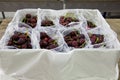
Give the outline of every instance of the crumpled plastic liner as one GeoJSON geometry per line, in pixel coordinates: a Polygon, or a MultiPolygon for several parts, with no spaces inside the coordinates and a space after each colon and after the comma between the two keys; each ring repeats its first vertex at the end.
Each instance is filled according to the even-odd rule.
{"type": "MultiPolygon", "coordinates": [[[[90,48],[74,49],[70,51],[66,52],[62,52],[52,51],[44,49],[36,49],[36,47],[34,43],[36,43],[35,35],[33,34],[31,35],[33,43],[33,46],[35,46],[35,49],[13,49],[15,50],[4,49],[3,46],[5,43],[3,45],[2,40],[3,42],[5,38],[8,38],[6,36],[10,37],[9,35],[13,34],[13,33],[9,31],[15,29],[20,30],[25,29],[27,28],[20,28],[11,26],[9,26],[14,24],[12,23],[19,23],[18,26],[19,25],[24,25],[24,23],[20,23],[20,22],[26,13],[32,13],[32,14],[37,16],[38,18],[36,28],[32,29],[27,29],[27,31],[32,30],[31,32],[33,33],[38,29],[39,25],[38,26],[40,19],[39,13],[43,10],[41,9],[23,9],[17,11],[13,19],[9,24],[6,30],[5,34],[0,41],[0,80],[117,80],[118,78],[119,73],[118,68],[118,62],[120,55],[120,44],[117,38],[117,34],[111,29],[109,25],[102,16],[100,12],[98,10],[84,9],[77,9],[75,10],[78,16],[82,15],[84,15],[78,18],[82,20],[84,22],[80,24],[86,29],[84,21],[85,21],[82,17],[85,17],[87,21],[88,20],[91,20],[91,16],[90,18],[89,15],[93,14],[92,17],[94,19],[93,22],[96,21],[97,28],[94,29],[101,28],[101,29],[105,30],[106,33],[109,34],[108,38],[112,37],[116,40],[109,42],[111,43],[107,46],[109,47],[110,45],[110,49],[99,48],[95,49],[90,48]]],[[[56,11],[57,13],[60,11],[67,12],[67,10],[71,11],[74,9],[69,10],[68,8],[66,11],[62,10],[56,11]]],[[[94,30],[89,28],[88,32],[92,30],[94,30]]],[[[58,27],[62,27],[60,26],[58,25],[58,27]]],[[[48,10],[50,9],[45,9],[48,10]]]]}
{"type": "Polygon", "coordinates": [[[102,49],[98,50],[92,49],[85,49],[79,50],[81,49],[75,49],[69,52],[68,54],[64,53],[60,54],[62,53],[55,54],[57,53],[49,50],[42,49],[38,50],[26,50],[22,49],[24,50],[0,50],[0,68],[1,80],[117,80],[118,76],[118,69],[117,71],[118,66],[117,66],[120,50],[114,49],[108,49],[110,50],[102,49]]]}

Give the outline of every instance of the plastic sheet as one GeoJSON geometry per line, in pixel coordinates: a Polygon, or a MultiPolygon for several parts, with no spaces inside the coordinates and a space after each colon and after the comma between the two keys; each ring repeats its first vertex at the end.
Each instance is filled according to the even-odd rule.
{"type": "Polygon", "coordinates": [[[41,80],[39,79],[46,80],[117,80],[118,76],[118,66],[117,66],[119,55],[120,50],[114,49],[108,49],[110,50],[102,49],[97,50],[93,49],[85,49],[79,50],[81,49],[75,49],[68,53],[69,54],[64,53],[60,54],[58,53],[56,54],[55,52],[47,50],[42,49],[38,50],[1,50],[0,53],[0,62],[1,76],[0,74],[1,80],[41,80]],[[5,78],[7,79],[4,79],[5,78]]]}

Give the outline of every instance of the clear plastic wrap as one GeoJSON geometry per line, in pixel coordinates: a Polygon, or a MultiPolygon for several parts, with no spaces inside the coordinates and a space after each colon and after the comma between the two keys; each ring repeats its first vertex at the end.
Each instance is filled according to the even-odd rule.
{"type": "MultiPolygon", "coordinates": [[[[92,45],[92,48],[118,48],[114,46],[116,45],[113,45],[114,40],[115,42],[116,37],[113,32],[109,31],[106,31],[106,30],[99,27],[99,28],[88,30],[87,32],[89,36],[92,34],[101,35],[103,35],[104,40],[103,41],[103,42],[96,44],[89,43],[91,44],[90,47],[90,49],[92,45]]],[[[91,37],[89,37],[89,38],[90,38],[91,37]]]]}
{"type": "Polygon", "coordinates": [[[69,28],[69,27],[73,27],[74,25],[78,25],[80,23],[81,24],[83,23],[84,20],[84,17],[82,16],[82,14],[80,14],[78,15],[78,10],[76,9],[59,10],[59,11],[57,11],[58,23],[60,25],[59,28],[62,31],[65,29],[69,28]],[[64,17],[64,18],[71,18],[71,19],[76,19],[77,21],[70,21],[70,22],[68,21],[65,23],[66,25],[63,25],[64,23],[62,25],[60,21],[61,20],[61,17],[64,17]],[[67,23],[67,24],[66,23],[67,23]]]}
{"type": "Polygon", "coordinates": [[[58,22],[57,15],[56,11],[54,10],[42,9],[44,10],[39,10],[39,17],[38,15],[39,22],[38,20],[39,27],[37,28],[44,27],[57,28],[59,27],[56,27],[60,25],[56,22],[58,22]],[[53,22],[53,24],[48,26],[46,25],[47,26],[42,26],[42,21],[49,21],[53,22]]]}
{"type": "Polygon", "coordinates": [[[27,25],[25,25],[21,23],[12,23],[14,24],[9,24],[9,25],[5,33],[0,42],[1,45],[2,43],[1,47],[2,45],[2,49],[9,49],[14,48],[18,49],[15,47],[11,46],[7,46],[8,41],[10,40],[11,36],[15,34],[14,32],[26,33],[30,38],[31,39],[31,43],[33,50],[35,47],[32,40],[31,33],[32,35],[32,30],[30,28],[24,27],[19,27],[22,26],[26,26],[30,27],[27,25]]]}
{"type": "MultiPolygon", "coordinates": [[[[83,34],[85,37],[85,47],[83,48],[88,48],[89,42],[90,44],[90,40],[88,36],[88,35],[81,25],[80,24],[78,25],[73,25],[75,26],[70,28],[68,29],[67,29],[62,32],[63,36],[64,37],[70,33],[74,31],[78,31],[80,33],[78,34],[83,34]]],[[[70,50],[74,49],[74,47],[69,47],[69,51],[70,50]]],[[[66,42],[66,44],[67,44],[67,43],[66,42]]]]}
{"type": "Polygon", "coordinates": [[[60,51],[60,52],[65,50],[64,47],[65,43],[61,33],[57,30],[52,28],[41,28],[37,31],[35,31],[37,39],[38,40],[36,46],[37,44],[37,48],[40,49],[39,43],[41,39],[40,38],[41,34],[40,36],[40,32],[45,32],[48,36],[54,40],[56,40],[56,41],[58,45],[58,47],[52,49],[52,50],[59,51],[60,51]]]}
{"type": "MultiPolygon", "coordinates": [[[[37,17],[38,19],[38,13],[38,9],[20,9],[22,10],[17,10],[17,13],[16,11],[15,15],[12,20],[9,24],[16,23],[21,23],[25,17],[27,13],[28,14],[31,14],[31,16],[37,16],[37,17]]],[[[35,28],[37,26],[37,22],[36,25],[35,28]]],[[[25,24],[24,21],[23,23],[25,24]]],[[[39,20],[37,19],[37,21],[39,20]]],[[[28,25],[28,24],[27,23],[27,25],[28,25]]]]}
{"type": "Polygon", "coordinates": [[[95,10],[86,10],[80,9],[79,11],[78,9],[78,14],[81,15],[82,14],[84,18],[84,24],[85,24],[84,28],[87,30],[93,29],[103,26],[101,25],[102,21],[101,22],[98,16],[100,15],[96,15],[97,13],[97,11],[95,10]],[[88,27],[88,21],[94,24],[94,27],[92,28],[88,27]]]}

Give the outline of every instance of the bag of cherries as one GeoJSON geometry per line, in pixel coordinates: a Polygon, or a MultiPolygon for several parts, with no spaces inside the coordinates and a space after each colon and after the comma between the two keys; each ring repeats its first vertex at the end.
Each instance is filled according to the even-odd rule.
{"type": "Polygon", "coordinates": [[[53,28],[57,28],[58,24],[57,25],[58,18],[57,20],[57,15],[54,10],[41,10],[39,13],[39,22],[38,20],[39,24],[39,27],[43,27],[44,28],[48,27],[53,28]]]}
{"type": "Polygon", "coordinates": [[[88,44],[89,46],[90,41],[87,34],[83,28],[81,27],[83,26],[77,25],[76,25],[73,27],[63,31],[63,33],[62,33],[65,41],[70,50],[76,48],[88,48],[88,44]],[[78,27],[75,27],[76,26],[78,27]]]}
{"type": "MultiPolygon", "coordinates": [[[[24,27],[23,30],[21,27],[21,30],[18,26],[18,24],[11,24],[8,26],[14,26],[12,27],[8,27],[6,31],[4,36],[2,37],[1,42],[4,49],[33,49],[34,48],[33,43],[31,37],[32,31],[31,31],[26,28],[26,31],[24,27]]],[[[19,24],[20,26],[20,23],[19,24]]]]}
{"type": "MultiPolygon", "coordinates": [[[[84,28],[87,30],[94,29],[101,27],[102,22],[99,17],[97,14],[96,16],[97,12],[96,11],[86,10],[78,10],[78,14],[83,16],[84,17],[83,22],[84,20],[84,26],[85,24],[84,28]]],[[[78,15],[78,17],[79,17],[79,16],[78,15]]]]}
{"type": "Polygon", "coordinates": [[[90,48],[112,48],[114,47],[110,45],[112,41],[113,42],[115,40],[115,36],[109,34],[112,34],[107,31],[101,28],[95,28],[97,29],[89,30],[87,32],[88,34],[91,42],[89,43],[91,44],[90,48]]]}
{"type": "Polygon", "coordinates": [[[15,23],[23,23],[28,25],[32,28],[35,28],[37,26],[37,22],[38,18],[37,20],[38,16],[38,9],[21,9],[23,10],[18,10],[10,23],[10,24],[15,23]]]}
{"type": "Polygon", "coordinates": [[[37,45],[38,43],[37,48],[40,49],[40,48],[43,49],[48,49],[57,51],[61,51],[59,52],[66,50],[64,49],[65,43],[61,33],[57,30],[52,28],[42,28],[35,32],[36,33],[37,41],[37,45]]]}
{"type": "Polygon", "coordinates": [[[59,22],[58,20],[58,22],[60,26],[58,27],[62,30],[63,30],[67,28],[72,27],[75,25],[77,25],[83,22],[84,19],[82,15],[78,15],[78,11],[76,10],[61,10],[56,12],[59,14],[57,15],[58,17],[59,22]],[[78,17],[79,16],[81,17],[78,17]]]}

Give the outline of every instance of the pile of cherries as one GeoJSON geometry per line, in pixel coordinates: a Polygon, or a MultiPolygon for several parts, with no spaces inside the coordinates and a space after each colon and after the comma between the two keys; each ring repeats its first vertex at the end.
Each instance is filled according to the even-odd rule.
{"type": "Polygon", "coordinates": [[[84,34],[81,34],[77,31],[73,31],[71,32],[65,36],[64,37],[65,42],[66,42],[69,47],[81,48],[85,47],[86,43],[85,37],[84,34]]]}
{"type": "Polygon", "coordinates": [[[7,45],[10,46],[12,46],[16,48],[23,49],[32,49],[31,40],[27,33],[23,33],[17,32],[15,30],[14,35],[11,36],[10,40],[9,40],[7,45]]]}
{"type": "Polygon", "coordinates": [[[40,32],[40,42],[39,43],[41,48],[44,49],[52,49],[58,47],[58,45],[57,41],[48,36],[47,33],[43,32],[40,32]]]}
{"type": "Polygon", "coordinates": [[[37,16],[33,16],[30,14],[26,14],[25,18],[21,21],[27,24],[33,28],[35,28],[35,27],[37,23],[37,16]]]}

